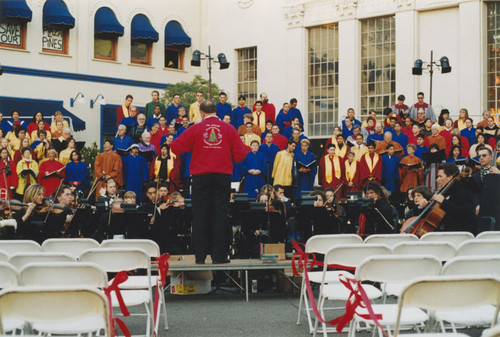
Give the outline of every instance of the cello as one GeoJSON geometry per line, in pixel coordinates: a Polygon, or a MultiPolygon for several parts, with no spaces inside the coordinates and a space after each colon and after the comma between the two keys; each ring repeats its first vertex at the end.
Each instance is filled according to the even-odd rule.
{"type": "MultiPolygon", "coordinates": [[[[440,224],[446,213],[440,206],[440,203],[434,200],[421,212],[419,216],[408,218],[403,224],[400,231],[401,234],[413,234],[420,238],[422,236],[427,233],[436,231],[440,224]]],[[[449,183],[438,190],[435,194],[441,194],[445,196],[454,184],[464,178],[472,174],[472,169],[466,167],[461,173],[457,172],[449,182],[449,183]]]]}

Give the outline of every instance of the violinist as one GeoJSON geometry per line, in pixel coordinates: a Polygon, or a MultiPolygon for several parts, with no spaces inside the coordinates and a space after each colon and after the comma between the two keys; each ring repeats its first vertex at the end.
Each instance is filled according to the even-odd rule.
{"type": "Polygon", "coordinates": [[[312,216],[314,221],[314,234],[337,234],[341,232],[340,224],[337,218],[333,208],[329,207],[327,203],[327,198],[325,192],[321,191],[314,191],[309,194],[316,197],[314,204],[314,208],[325,208],[329,211],[325,214],[313,212],[312,216]]]}
{"type": "Polygon", "coordinates": [[[17,228],[16,233],[18,239],[33,240],[40,243],[43,242],[42,230],[46,215],[46,213],[40,211],[43,204],[45,189],[40,185],[35,183],[28,186],[25,191],[23,201],[27,205],[13,215],[17,223],[17,228]]]}
{"type": "MultiPolygon", "coordinates": [[[[441,194],[436,194],[430,199],[423,198],[419,201],[419,205],[424,208],[433,200],[440,204],[441,209],[445,211],[446,213],[440,223],[439,230],[450,231],[464,231],[475,232],[474,223],[475,218],[474,214],[472,194],[464,187],[461,181],[453,184],[446,194],[446,196],[441,194]]],[[[454,177],[458,174],[458,170],[457,166],[451,163],[443,163],[438,166],[438,171],[436,181],[439,187],[442,188],[452,181],[454,177]]]]}
{"type": "Polygon", "coordinates": [[[381,186],[376,181],[372,181],[365,184],[364,191],[365,197],[373,200],[368,208],[363,208],[362,213],[364,213],[360,216],[359,225],[359,234],[362,235],[394,233],[393,224],[393,213],[391,205],[388,200],[388,199],[381,186]]]}
{"type": "Polygon", "coordinates": [[[118,197],[117,188],[118,190],[117,184],[113,178],[110,178],[106,180],[105,187],[102,187],[99,191],[99,196],[102,197],[106,197],[110,199],[110,203],[111,203],[115,200],[114,199],[118,197]]]}
{"type": "Polygon", "coordinates": [[[119,235],[123,237],[125,233],[113,233],[110,231],[110,227],[112,219],[113,214],[121,213],[125,212],[123,208],[121,208],[121,204],[123,203],[123,199],[117,197],[111,204],[111,208],[103,213],[99,218],[98,223],[97,229],[94,235],[95,240],[101,242],[106,239],[118,238],[114,235],[119,235]]]}
{"type": "Polygon", "coordinates": [[[53,238],[61,238],[63,233],[73,218],[73,214],[70,208],[73,204],[74,198],[70,186],[66,185],[62,185],[53,192],[53,199],[56,205],[52,208],[49,206],[48,212],[50,212],[46,218],[45,225],[43,229],[43,235],[44,239],[53,238]]]}

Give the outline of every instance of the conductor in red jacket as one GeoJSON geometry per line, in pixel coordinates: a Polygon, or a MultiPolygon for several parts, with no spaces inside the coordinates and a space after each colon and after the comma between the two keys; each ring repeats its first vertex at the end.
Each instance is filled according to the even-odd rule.
{"type": "Polygon", "coordinates": [[[233,164],[241,162],[249,151],[249,147],[244,145],[234,127],[220,120],[216,115],[217,109],[213,102],[207,100],[200,103],[200,110],[202,121],[185,130],[171,145],[171,149],[177,156],[185,152],[192,152],[190,171],[192,178],[193,229],[192,235],[194,252],[197,264],[204,264],[207,253],[210,253],[214,264],[231,262],[228,259],[229,230],[226,218],[230,199],[233,164]],[[211,253],[207,250],[211,246],[211,253]]]}

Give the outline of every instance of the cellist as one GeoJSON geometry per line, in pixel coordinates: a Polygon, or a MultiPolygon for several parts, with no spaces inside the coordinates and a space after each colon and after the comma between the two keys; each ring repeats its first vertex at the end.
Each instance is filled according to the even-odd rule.
{"type": "MultiPolygon", "coordinates": [[[[425,207],[433,200],[440,204],[441,209],[446,212],[440,223],[438,230],[443,231],[468,231],[474,233],[476,229],[474,225],[475,221],[472,194],[463,186],[461,181],[453,184],[446,194],[447,195],[437,194],[433,195],[431,199],[422,198],[419,203],[421,207],[425,207]]],[[[452,180],[454,176],[458,174],[458,169],[456,165],[452,163],[444,163],[438,165],[438,171],[436,181],[440,189],[446,186],[452,180]]]]}

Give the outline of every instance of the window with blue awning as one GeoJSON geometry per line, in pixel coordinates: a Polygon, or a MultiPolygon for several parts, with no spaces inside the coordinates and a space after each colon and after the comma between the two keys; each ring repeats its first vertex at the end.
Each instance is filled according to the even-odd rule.
{"type": "Polygon", "coordinates": [[[73,28],[75,25],[75,20],[69,11],[66,4],[63,0],[47,0],[44,5],[43,10],[43,26],[64,26],[68,28],[73,28]]]}
{"type": "Polygon", "coordinates": [[[165,46],[168,47],[186,47],[186,48],[191,46],[191,39],[185,32],[181,25],[178,21],[169,21],[165,28],[165,46]]]}
{"type": "Polygon", "coordinates": [[[31,21],[32,17],[32,11],[28,6],[25,0],[2,0],[0,3],[0,19],[12,19],[26,21],[31,21]]]}
{"type": "Polygon", "coordinates": [[[149,20],[145,15],[141,14],[137,14],[133,19],[131,25],[131,40],[140,40],[144,41],[157,42],[159,38],[158,32],[154,29],[149,20]]]}
{"type": "Polygon", "coordinates": [[[106,7],[102,7],[96,12],[95,16],[94,27],[94,32],[98,34],[107,34],[119,36],[123,36],[124,32],[124,28],[119,22],[116,17],[114,13],[110,8],[106,7]]]}
{"type": "Polygon", "coordinates": [[[56,111],[61,111],[65,120],[67,120],[74,131],[83,131],[86,127],[86,123],[82,120],[63,107],[63,101],[34,99],[15,97],[4,97],[0,96],[0,112],[2,112],[5,120],[6,116],[10,116],[11,110],[18,109],[20,112],[20,119],[30,122],[36,112],[42,112],[46,121],[50,123],[52,117],[56,111]]]}

